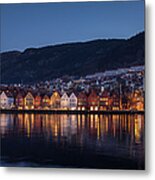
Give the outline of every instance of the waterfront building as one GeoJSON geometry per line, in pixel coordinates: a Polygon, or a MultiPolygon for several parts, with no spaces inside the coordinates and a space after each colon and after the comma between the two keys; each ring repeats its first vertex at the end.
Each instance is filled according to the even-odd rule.
{"type": "Polygon", "coordinates": [[[80,110],[86,110],[88,106],[87,100],[87,96],[84,92],[80,92],[78,96],[77,109],[80,110]]]}
{"type": "Polygon", "coordinates": [[[3,109],[12,109],[14,106],[14,99],[11,93],[9,92],[7,93],[3,91],[0,95],[0,108],[3,109]]]}
{"type": "Polygon", "coordinates": [[[90,110],[94,110],[95,111],[99,110],[99,98],[96,92],[94,91],[96,90],[92,90],[89,96],[88,97],[88,109],[90,110]]]}
{"type": "Polygon", "coordinates": [[[109,93],[107,91],[103,91],[100,96],[99,99],[99,109],[102,110],[109,110],[109,106],[110,104],[109,99],[110,101],[109,93]]]}
{"type": "Polygon", "coordinates": [[[122,110],[130,110],[131,102],[130,103],[131,96],[131,92],[125,92],[122,96],[122,110]]]}
{"type": "Polygon", "coordinates": [[[37,94],[34,99],[34,105],[35,109],[41,109],[41,96],[38,94],[37,94]]]}
{"type": "Polygon", "coordinates": [[[30,109],[34,109],[34,98],[31,92],[28,92],[24,98],[24,108],[30,110],[30,109]]]}
{"type": "Polygon", "coordinates": [[[16,109],[24,109],[24,98],[22,94],[23,93],[18,93],[15,99],[15,105],[16,109]]]}
{"type": "Polygon", "coordinates": [[[144,110],[144,96],[142,92],[143,91],[137,90],[133,92],[131,96],[131,109],[134,110],[144,110]]]}
{"type": "Polygon", "coordinates": [[[69,105],[70,101],[69,97],[66,92],[62,95],[60,103],[61,105],[61,109],[65,109],[65,110],[69,109],[69,105]]]}
{"type": "Polygon", "coordinates": [[[49,109],[50,105],[50,100],[49,96],[45,94],[42,98],[42,99],[41,107],[44,109],[49,109]]]}
{"type": "Polygon", "coordinates": [[[14,104],[14,98],[11,92],[8,92],[7,95],[8,101],[7,108],[10,109],[14,108],[15,107],[14,104]]]}
{"type": "Polygon", "coordinates": [[[77,110],[77,99],[76,95],[72,92],[69,98],[69,102],[70,110],[77,110]]]}
{"type": "Polygon", "coordinates": [[[50,103],[51,109],[59,109],[60,107],[60,103],[61,99],[60,94],[56,91],[54,92],[53,93],[50,99],[50,103]]]}
{"type": "Polygon", "coordinates": [[[0,108],[2,109],[6,109],[7,108],[8,100],[6,93],[3,91],[0,95],[0,108]]]}
{"type": "Polygon", "coordinates": [[[119,94],[113,93],[111,99],[111,103],[110,107],[111,105],[110,109],[113,110],[120,110],[120,101],[119,94]]]}

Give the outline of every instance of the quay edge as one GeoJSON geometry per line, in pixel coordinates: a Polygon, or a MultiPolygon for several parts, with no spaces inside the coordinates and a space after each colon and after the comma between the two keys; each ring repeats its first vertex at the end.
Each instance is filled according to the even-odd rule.
{"type": "Polygon", "coordinates": [[[15,114],[26,113],[33,114],[31,113],[38,114],[145,114],[145,111],[140,111],[134,110],[136,111],[127,110],[107,111],[92,111],[86,110],[82,111],[78,110],[18,110],[10,109],[12,110],[8,109],[2,109],[1,108],[0,113],[12,114],[10,113],[15,114]]]}

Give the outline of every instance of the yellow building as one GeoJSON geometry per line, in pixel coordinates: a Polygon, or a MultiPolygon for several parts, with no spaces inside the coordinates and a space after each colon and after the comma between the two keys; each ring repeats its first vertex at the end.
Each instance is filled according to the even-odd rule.
{"type": "Polygon", "coordinates": [[[34,98],[31,92],[28,92],[25,97],[24,100],[24,108],[27,109],[34,109],[34,98]]]}
{"type": "Polygon", "coordinates": [[[56,90],[52,95],[50,99],[50,105],[51,109],[59,109],[60,108],[60,104],[61,98],[58,92],[56,90]]]}

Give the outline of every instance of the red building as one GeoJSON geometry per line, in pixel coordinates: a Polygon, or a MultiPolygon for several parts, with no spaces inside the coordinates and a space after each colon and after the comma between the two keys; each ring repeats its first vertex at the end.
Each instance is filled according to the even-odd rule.
{"type": "Polygon", "coordinates": [[[93,110],[97,111],[99,108],[99,98],[97,94],[93,89],[88,97],[88,108],[89,110],[93,110]]]}
{"type": "Polygon", "coordinates": [[[48,95],[44,95],[42,98],[42,100],[41,105],[43,109],[49,109],[50,105],[50,99],[48,95]]]}
{"type": "Polygon", "coordinates": [[[18,109],[24,109],[24,95],[22,93],[18,93],[15,99],[15,107],[18,109]]]}
{"type": "Polygon", "coordinates": [[[77,105],[77,109],[80,110],[86,110],[88,107],[87,99],[87,95],[83,92],[79,93],[79,94],[77,98],[78,100],[77,105]]]}
{"type": "Polygon", "coordinates": [[[37,94],[34,99],[34,105],[35,109],[41,109],[41,96],[38,94],[37,94]]]}

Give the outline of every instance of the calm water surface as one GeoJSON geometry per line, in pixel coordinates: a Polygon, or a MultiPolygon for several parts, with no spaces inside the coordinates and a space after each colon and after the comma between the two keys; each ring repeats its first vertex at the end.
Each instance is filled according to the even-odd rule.
{"type": "Polygon", "coordinates": [[[142,115],[62,115],[40,114],[1,114],[0,117],[1,152],[1,166],[20,166],[43,167],[61,167],[84,168],[133,169],[144,169],[144,116],[142,115]]]}

